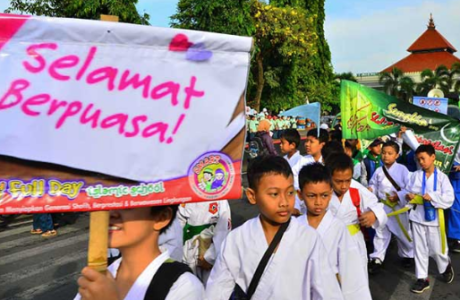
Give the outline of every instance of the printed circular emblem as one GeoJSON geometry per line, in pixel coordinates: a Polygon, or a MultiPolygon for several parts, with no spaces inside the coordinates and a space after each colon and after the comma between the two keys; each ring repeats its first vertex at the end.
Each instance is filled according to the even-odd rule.
{"type": "Polygon", "coordinates": [[[421,99],[420,101],[420,105],[425,105],[425,101],[426,103],[425,99],[421,99]]]}
{"type": "Polygon", "coordinates": [[[232,161],[227,155],[217,152],[208,152],[198,158],[198,159],[194,161],[190,168],[188,173],[190,186],[195,193],[199,196],[206,199],[220,199],[226,195],[230,191],[233,186],[235,173],[232,161]]]}
{"type": "Polygon", "coordinates": [[[435,104],[434,102],[435,106],[440,106],[441,105],[441,101],[439,100],[435,100],[435,104]]]}

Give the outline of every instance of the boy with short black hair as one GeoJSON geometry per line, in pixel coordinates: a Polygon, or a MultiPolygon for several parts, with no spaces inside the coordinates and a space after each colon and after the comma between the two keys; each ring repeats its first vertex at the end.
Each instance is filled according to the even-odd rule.
{"type": "Polygon", "coordinates": [[[295,190],[293,184],[292,172],[290,166],[282,157],[272,156],[255,158],[248,167],[248,177],[249,187],[246,192],[249,202],[258,206],[261,215],[246,222],[241,226],[230,232],[223,244],[221,251],[208,281],[206,294],[209,299],[218,300],[228,300],[237,285],[251,299],[275,300],[282,299],[343,299],[336,279],[326,256],[322,255],[325,250],[322,242],[317,234],[311,227],[303,226],[290,216],[294,206],[295,190]],[[259,282],[254,282],[256,269],[263,271],[259,282]],[[261,260],[267,264],[260,264],[261,260]]]}
{"type": "Polygon", "coordinates": [[[311,163],[318,162],[323,163],[323,159],[321,150],[328,141],[329,140],[329,136],[327,131],[323,129],[319,129],[319,136],[318,133],[318,129],[315,128],[308,131],[305,143],[305,148],[307,155],[302,157],[296,164],[292,169],[294,176],[295,186],[298,190],[298,175],[302,167],[306,165],[311,163]]]}
{"type": "Polygon", "coordinates": [[[353,163],[354,167],[353,175],[353,179],[359,181],[361,177],[361,163],[358,159],[354,158],[353,157],[353,147],[350,143],[350,142],[346,140],[344,143],[344,150],[347,155],[352,158],[353,163]]]}
{"type": "Polygon", "coordinates": [[[373,141],[368,147],[368,153],[362,162],[361,173],[361,179],[360,183],[365,186],[367,186],[374,173],[377,168],[381,166],[381,154],[383,141],[379,138],[373,141]]]}
{"type": "MultiPolygon", "coordinates": [[[[399,156],[400,148],[396,142],[390,140],[382,145],[382,159],[383,165],[376,170],[369,183],[369,190],[375,194],[384,205],[384,209],[387,214],[403,208],[407,203],[405,197],[407,192],[406,189],[410,179],[410,173],[406,167],[396,162],[399,156]]],[[[374,246],[374,252],[370,254],[369,273],[374,274],[379,272],[385,258],[386,252],[391,240],[392,235],[395,235],[398,247],[398,254],[402,259],[403,265],[407,268],[412,266],[412,262],[414,255],[412,239],[412,233],[410,227],[407,212],[397,216],[389,218],[386,226],[377,229],[373,242],[374,246]]]]}
{"type": "Polygon", "coordinates": [[[303,167],[300,172],[299,176],[300,190],[297,191],[299,197],[304,201],[307,208],[307,215],[296,219],[303,224],[307,224],[316,229],[321,238],[324,243],[331,265],[341,285],[341,289],[345,300],[366,299],[372,299],[368,285],[362,283],[368,281],[363,266],[359,267],[362,263],[357,244],[353,242],[345,224],[331,213],[327,209],[333,193],[331,176],[327,168],[319,163],[314,163],[303,167]]]}
{"type": "Polygon", "coordinates": [[[362,259],[363,269],[367,275],[367,266],[368,260],[366,247],[364,237],[361,231],[361,227],[371,227],[376,228],[384,226],[387,221],[387,217],[382,205],[374,195],[363,186],[352,179],[353,175],[353,163],[350,157],[344,153],[340,153],[328,158],[326,162],[327,167],[331,173],[334,193],[328,207],[335,216],[346,224],[352,238],[357,245],[362,259]]]}
{"type": "Polygon", "coordinates": [[[109,240],[109,246],[120,250],[122,257],[109,266],[106,275],[86,267],[82,271],[82,277],[78,279],[79,293],[74,299],[97,300],[127,300],[142,299],[146,300],[163,296],[166,300],[179,299],[190,299],[199,300],[204,299],[204,290],[200,281],[192,274],[187,266],[170,260],[168,252],[161,253],[158,243],[159,235],[168,228],[175,216],[178,206],[145,207],[123,210],[115,210],[110,212],[109,240]]]}
{"type": "MultiPolygon", "coordinates": [[[[296,164],[292,166],[292,170],[294,178],[294,185],[296,189],[299,189],[298,176],[300,171],[303,166],[313,163],[318,162],[323,163],[322,149],[329,140],[329,135],[327,131],[323,129],[319,129],[319,136],[318,133],[318,129],[315,128],[308,131],[307,136],[305,143],[305,149],[307,154],[299,159],[296,164]]],[[[300,210],[300,213],[306,213],[306,208],[303,203],[296,195],[296,208],[300,210]]]]}
{"type": "Polygon", "coordinates": [[[421,293],[430,287],[428,279],[428,268],[430,255],[436,261],[439,272],[447,283],[452,283],[454,276],[454,272],[450,262],[447,243],[445,236],[441,234],[441,226],[440,224],[443,220],[443,210],[451,207],[455,198],[453,189],[448,177],[434,165],[436,158],[434,146],[430,145],[420,145],[415,152],[416,157],[421,169],[413,173],[407,189],[408,191],[407,200],[412,200],[418,195],[423,196],[423,204],[417,205],[410,213],[409,217],[412,222],[412,226],[414,238],[414,242],[416,273],[417,280],[410,290],[415,293],[421,293]],[[441,247],[445,242],[445,248],[441,247]]]}
{"type": "Polygon", "coordinates": [[[281,142],[280,147],[282,153],[286,155],[283,157],[287,160],[291,168],[296,164],[301,157],[300,153],[297,149],[300,143],[301,139],[299,132],[295,129],[286,129],[281,136],[280,141],[281,142]]]}

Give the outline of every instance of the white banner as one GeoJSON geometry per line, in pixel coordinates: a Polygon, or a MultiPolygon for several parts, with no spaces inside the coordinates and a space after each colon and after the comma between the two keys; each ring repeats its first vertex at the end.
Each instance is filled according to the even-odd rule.
{"type": "Polygon", "coordinates": [[[0,154],[31,160],[53,163],[140,181],[150,181],[187,176],[189,168],[198,157],[209,151],[220,151],[244,126],[244,117],[232,118],[238,103],[245,91],[250,58],[251,39],[227,35],[126,24],[84,20],[32,17],[23,19],[0,14],[0,30],[0,154]]]}

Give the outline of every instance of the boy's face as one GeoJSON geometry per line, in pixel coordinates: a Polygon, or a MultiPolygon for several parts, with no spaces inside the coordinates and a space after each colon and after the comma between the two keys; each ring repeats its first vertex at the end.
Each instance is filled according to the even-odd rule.
{"type": "Polygon", "coordinates": [[[345,148],[344,150],[345,154],[346,154],[350,157],[352,157],[352,149],[350,148],[345,148]]]}
{"type": "Polygon", "coordinates": [[[356,148],[358,143],[358,139],[349,139],[347,140],[352,147],[356,148]]]}
{"type": "Polygon", "coordinates": [[[290,218],[294,207],[295,197],[295,190],[293,184],[293,177],[289,176],[287,179],[284,175],[276,174],[265,174],[260,180],[256,190],[249,188],[246,191],[247,196],[250,203],[258,205],[262,218],[271,223],[281,224],[287,222],[290,218]]]}
{"type": "Polygon", "coordinates": [[[421,153],[416,154],[416,158],[419,164],[423,170],[427,170],[430,169],[431,165],[432,167],[436,158],[437,157],[433,154],[434,155],[427,155],[429,154],[425,152],[421,152],[421,153]]]}
{"type": "Polygon", "coordinates": [[[217,173],[216,176],[217,181],[218,180],[222,180],[224,178],[224,174],[220,173],[217,173]]]}
{"type": "Polygon", "coordinates": [[[376,156],[380,155],[382,150],[381,145],[375,145],[377,146],[369,147],[369,151],[375,156],[376,156]]]}
{"type": "Polygon", "coordinates": [[[317,183],[311,183],[305,184],[302,190],[297,191],[299,198],[305,202],[309,215],[318,216],[324,215],[331,199],[332,195],[332,187],[329,183],[323,182],[319,182],[317,183]]]}
{"type": "Polygon", "coordinates": [[[210,181],[212,177],[212,174],[205,172],[203,175],[203,176],[205,180],[206,181],[210,181]]]}
{"type": "Polygon", "coordinates": [[[313,156],[321,152],[321,150],[324,145],[324,143],[320,143],[320,142],[316,137],[312,136],[307,136],[307,138],[305,144],[306,153],[313,156]]]}
{"type": "Polygon", "coordinates": [[[353,174],[352,170],[351,169],[348,169],[344,170],[337,170],[333,172],[332,177],[332,184],[334,192],[339,196],[339,197],[343,195],[348,191],[350,187],[353,174]]]}
{"type": "Polygon", "coordinates": [[[391,165],[398,159],[399,155],[393,147],[388,146],[382,148],[382,160],[385,165],[391,165]]]}
{"type": "Polygon", "coordinates": [[[110,211],[109,240],[109,247],[114,248],[130,248],[140,246],[147,241],[149,243],[153,242],[153,237],[155,234],[159,236],[160,230],[168,224],[170,220],[162,220],[152,215],[150,207],[141,207],[143,208],[138,208],[110,211]]]}
{"type": "Polygon", "coordinates": [[[286,139],[282,138],[281,137],[280,144],[280,148],[282,153],[285,154],[289,153],[295,150],[295,144],[290,144],[286,139]]]}

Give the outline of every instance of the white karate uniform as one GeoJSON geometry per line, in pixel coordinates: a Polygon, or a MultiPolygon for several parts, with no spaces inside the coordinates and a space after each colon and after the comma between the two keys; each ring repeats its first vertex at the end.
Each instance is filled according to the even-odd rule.
{"type": "Polygon", "coordinates": [[[172,222],[170,226],[164,233],[160,234],[158,244],[159,242],[159,247],[162,252],[168,251],[171,258],[178,262],[182,262],[183,256],[183,249],[182,228],[180,222],[176,214],[176,218],[172,222]]]}
{"type": "MultiPolygon", "coordinates": [[[[362,213],[369,211],[373,211],[377,219],[372,227],[375,229],[385,226],[388,219],[382,204],[378,200],[376,196],[359,183],[352,179],[351,187],[358,189],[360,197],[360,208],[362,213]]],[[[353,204],[349,191],[347,191],[341,202],[334,192],[328,208],[337,218],[341,220],[347,225],[359,224],[359,222],[356,208],[353,204]]],[[[367,274],[367,261],[368,263],[367,252],[364,237],[361,231],[360,231],[353,235],[352,238],[358,246],[359,251],[363,262],[362,264],[366,274],[367,274]]]]}
{"type": "MultiPolygon", "coordinates": [[[[411,210],[409,216],[413,226],[416,272],[417,279],[424,279],[428,277],[429,256],[430,256],[436,261],[439,273],[444,273],[450,261],[448,254],[448,247],[446,242],[446,253],[442,253],[441,239],[438,215],[434,221],[425,221],[425,210],[423,205],[417,205],[416,208],[411,210]]],[[[426,188],[425,192],[432,198],[431,204],[436,208],[448,209],[453,204],[455,197],[453,188],[447,176],[438,169],[437,172],[437,178],[436,191],[434,191],[434,172],[430,177],[426,179],[426,188]]],[[[424,173],[423,170],[417,170],[412,176],[407,189],[409,193],[422,195],[422,185],[424,173]]]]}
{"type": "MultiPolygon", "coordinates": [[[[407,192],[405,189],[409,182],[410,178],[410,173],[405,166],[395,162],[388,170],[389,173],[393,179],[399,186],[401,189],[400,193],[397,191],[386,176],[381,166],[375,172],[369,183],[369,187],[373,189],[374,194],[381,200],[385,200],[387,198],[386,194],[392,196],[396,193],[399,197],[399,201],[394,210],[402,209],[407,204],[406,197],[407,192]]],[[[373,242],[374,246],[374,252],[370,254],[370,258],[377,258],[383,262],[385,258],[386,252],[393,234],[397,237],[398,253],[400,257],[410,258],[414,257],[413,243],[408,240],[401,229],[397,221],[396,217],[389,217],[386,226],[377,229],[373,242]]],[[[408,213],[403,213],[398,216],[403,226],[406,230],[410,238],[412,239],[412,233],[409,222],[408,213]]],[[[384,209],[387,214],[393,211],[390,207],[384,204],[384,209]]]]}
{"type": "MultiPolygon", "coordinates": [[[[265,269],[254,294],[250,300],[280,300],[289,299],[302,300],[319,299],[326,300],[343,299],[337,280],[326,255],[324,246],[317,233],[309,226],[300,225],[293,217],[276,251],[272,256],[265,269]]],[[[219,300],[228,300],[237,284],[246,292],[259,263],[269,246],[264,233],[260,219],[257,217],[249,220],[229,234],[223,245],[222,250],[211,273],[207,284],[206,295],[208,299],[219,300]]]]}
{"type": "MultiPolygon", "coordinates": [[[[359,267],[362,263],[357,244],[353,242],[345,223],[333,216],[331,212],[327,211],[317,229],[317,231],[321,238],[327,251],[329,260],[333,269],[334,273],[340,275],[341,288],[343,296],[345,300],[372,300],[368,282],[368,277],[363,267],[359,267]]],[[[307,215],[296,218],[300,223],[309,225],[307,215]]]]}
{"type": "MultiPolygon", "coordinates": [[[[172,286],[165,300],[200,300],[205,299],[205,292],[202,283],[191,273],[188,272],[181,275],[172,286]]],[[[123,300],[140,300],[144,299],[148,288],[154,276],[160,267],[166,260],[170,258],[168,252],[164,252],[152,261],[136,280],[123,300]]],[[[108,270],[116,279],[118,270],[122,261],[121,257],[108,267],[108,270]]],[[[79,293],[73,300],[80,300],[81,298],[79,293]]]]}
{"type": "MultiPolygon", "coordinates": [[[[299,174],[302,168],[303,167],[307,165],[315,163],[317,161],[311,155],[307,155],[305,156],[301,156],[293,166],[291,166],[294,178],[294,187],[296,190],[300,190],[298,177],[299,179],[299,174]]],[[[305,204],[296,194],[295,197],[295,208],[299,209],[299,210],[302,214],[306,214],[307,210],[305,204]]],[[[318,162],[323,163],[323,159],[321,156],[318,162]]]]}
{"type": "Polygon", "coordinates": [[[291,158],[288,157],[288,155],[285,155],[283,158],[287,160],[291,168],[292,169],[298,162],[302,157],[299,151],[296,151],[294,155],[293,154],[291,158]]]}
{"type": "Polygon", "coordinates": [[[208,244],[207,251],[205,249],[204,258],[209,264],[214,265],[220,250],[222,244],[231,229],[231,214],[230,207],[227,200],[206,202],[190,203],[179,206],[178,217],[183,229],[187,225],[197,227],[203,226],[206,227],[188,240],[184,237],[188,234],[184,231],[183,260],[203,282],[205,285],[211,271],[202,269],[197,266],[198,259],[200,252],[200,245],[208,244]]]}

